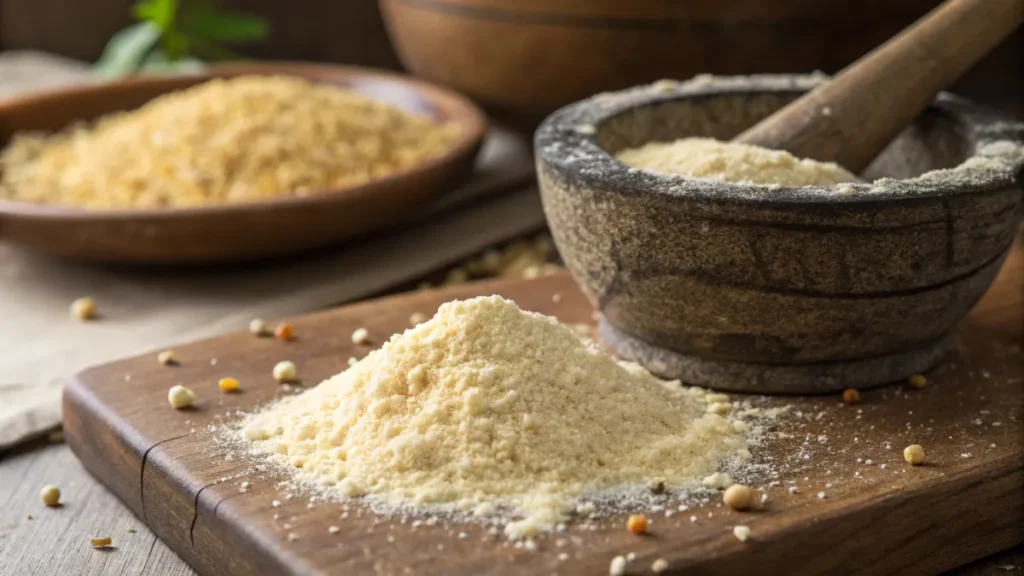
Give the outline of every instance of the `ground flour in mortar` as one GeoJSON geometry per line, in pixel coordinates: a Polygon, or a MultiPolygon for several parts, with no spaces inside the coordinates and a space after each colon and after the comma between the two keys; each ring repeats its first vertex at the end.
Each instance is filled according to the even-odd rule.
{"type": "Polygon", "coordinates": [[[857,177],[835,163],[826,163],[808,159],[800,159],[787,152],[743,144],[723,142],[708,138],[685,138],[670,142],[651,142],[639,147],[620,151],[615,157],[622,162],[635,167],[652,171],[689,177],[724,181],[771,185],[794,186],[817,186],[859,181],[857,177]]]}
{"type": "Polygon", "coordinates": [[[658,380],[636,365],[621,364],[580,339],[573,330],[550,317],[521,311],[515,304],[496,295],[443,304],[434,318],[396,336],[358,363],[303,394],[285,400],[245,421],[243,435],[259,452],[295,469],[297,479],[329,488],[344,497],[366,496],[370,501],[398,508],[447,510],[487,517],[502,508],[521,520],[507,524],[506,533],[513,538],[533,536],[566,520],[575,497],[605,491],[647,490],[652,481],[677,486],[698,482],[724,461],[751,457],[746,448],[746,423],[729,421],[727,397],[658,380]]]}

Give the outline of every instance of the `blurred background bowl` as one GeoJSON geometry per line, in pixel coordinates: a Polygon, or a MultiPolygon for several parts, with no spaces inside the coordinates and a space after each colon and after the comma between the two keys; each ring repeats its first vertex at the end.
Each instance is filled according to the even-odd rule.
{"type": "MultiPolygon", "coordinates": [[[[856,2],[827,2],[819,0],[401,0],[219,0],[218,7],[259,16],[270,22],[270,36],[238,51],[251,58],[334,62],[393,69],[404,66],[417,74],[461,90],[500,115],[536,119],[558,107],[598,91],[618,89],[666,77],[687,78],[697,73],[740,74],[767,72],[835,72],[938,5],[941,0],[860,0],[856,2]]],[[[91,0],[87,2],[35,0],[0,2],[0,50],[40,50],[86,61],[95,61],[112,34],[132,22],[127,0],[91,0]]],[[[1024,27],[967,73],[949,90],[1024,117],[1024,27]]]]}
{"type": "MultiPolygon", "coordinates": [[[[835,72],[885,40],[938,4],[937,0],[864,0],[857,2],[823,2],[816,0],[735,0],[724,2],[705,0],[379,0],[390,37],[402,63],[415,74],[456,89],[484,104],[494,115],[529,128],[563,105],[602,91],[615,90],[663,78],[685,79],[700,73],[729,75],[771,72],[835,72]]],[[[994,70],[1020,69],[1020,33],[963,79],[962,85],[975,86],[974,94],[998,85],[1011,103],[1014,93],[1020,98],[1020,74],[1014,80],[994,70]]]]}

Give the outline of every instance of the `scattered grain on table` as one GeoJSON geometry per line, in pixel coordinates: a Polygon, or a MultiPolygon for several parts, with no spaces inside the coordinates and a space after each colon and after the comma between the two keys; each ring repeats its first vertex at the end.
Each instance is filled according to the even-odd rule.
{"type": "Polygon", "coordinates": [[[923,447],[917,444],[906,446],[903,453],[905,461],[910,464],[916,466],[922,464],[925,460],[925,453],[923,447]]]}
{"type": "MultiPolygon", "coordinates": [[[[458,266],[448,271],[442,284],[447,285],[459,284],[472,280],[502,277],[519,277],[532,278],[552,274],[562,269],[556,262],[558,256],[548,233],[543,233],[530,240],[519,240],[500,248],[491,248],[478,255],[468,259],[458,266]]],[[[432,288],[429,282],[419,288],[424,289],[432,288]]]]}
{"type": "Polygon", "coordinates": [[[171,406],[176,409],[183,409],[192,405],[195,399],[195,393],[190,389],[181,385],[176,385],[169,389],[168,394],[168,400],[171,406]]]}
{"type": "Polygon", "coordinates": [[[161,364],[167,366],[172,365],[176,363],[175,355],[173,350],[165,350],[157,353],[157,361],[161,364]]]}
{"type": "Polygon", "coordinates": [[[270,331],[265,321],[259,318],[254,318],[249,323],[248,328],[251,334],[261,337],[270,334],[270,331]]]}
{"type": "Polygon", "coordinates": [[[926,387],[928,382],[927,378],[923,375],[919,374],[914,374],[908,378],[908,385],[913,388],[920,389],[926,387]]]}
{"type": "Polygon", "coordinates": [[[71,304],[69,310],[72,317],[77,320],[84,321],[94,319],[96,315],[96,304],[93,298],[89,297],[81,297],[74,300],[71,304]]]}
{"type": "Polygon", "coordinates": [[[276,326],[274,331],[274,335],[278,340],[282,340],[286,341],[294,338],[294,329],[291,324],[285,323],[281,323],[276,326]]]}
{"type": "Polygon", "coordinates": [[[365,328],[361,327],[352,332],[351,339],[352,342],[358,345],[366,345],[370,343],[369,331],[365,328]]]}
{"type": "Polygon", "coordinates": [[[727,488],[723,494],[723,502],[732,509],[740,511],[748,509],[753,502],[754,497],[754,493],[752,489],[745,485],[739,484],[733,484],[727,488]]]}
{"type": "Polygon", "coordinates": [[[634,534],[642,534],[647,531],[648,523],[648,519],[642,514],[636,514],[628,517],[626,527],[628,531],[634,534]]]}
{"type": "Polygon", "coordinates": [[[297,367],[293,362],[285,360],[275,364],[272,370],[272,374],[275,380],[281,383],[287,383],[295,381],[297,377],[297,367]]]}
{"type": "Polygon", "coordinates": [[[61,493],[58,487],[54,485],[45,485],[40,492],[40,499],[43,504],[50,507],[58,506],[61,497],[61,493]]]}
{"type": "Polygon", "coordinates": [[[733,534],[735,538],[741,542],[746,542],[751,534],[751,530],[748,526],[744,525],[738,525],[733,528],[733,534]]]}
{"type": "Polygon", "coordinates": [[[848,405],[856,404],[860,402],[860,395],[858,390],[854,389],[847,389],[843,391],[842,396],[843,402],[848,405]]]}

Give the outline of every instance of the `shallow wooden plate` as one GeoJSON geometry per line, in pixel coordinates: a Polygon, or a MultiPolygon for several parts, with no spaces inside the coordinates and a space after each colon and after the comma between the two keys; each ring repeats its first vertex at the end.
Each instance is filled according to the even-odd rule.
{"type": "Polygon", "coordinates": [[[76,121],[87,121],[108,113],[137,108],[154,97],[215,78],[252,74],[282,74],[338,85],[411,112],[460,125],[460,138],[445,155],[423,162],[416,167],[366,184],[324,191],[306,196],[197,208],[95,210],[0,200],[0,238],[51,255],[92,261],[133,264],[165,264],[249,260],[313,249],[374,231],[394,223],[469,173],[486,128],[486,117],[472,102],[456,93],[400,75],[354,67],[289,63],[261,63],[212,67],[200,73],[171,77],[138,77],[101,85],[80,86],[33,95],[0,103],[0,144],[19,131],[56,131],[76,121]]]}

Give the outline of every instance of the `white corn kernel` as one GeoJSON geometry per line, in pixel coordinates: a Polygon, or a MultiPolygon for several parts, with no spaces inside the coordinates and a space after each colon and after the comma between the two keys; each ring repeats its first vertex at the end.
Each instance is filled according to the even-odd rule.
{"type": "Polygon", "coordinates": [[[749,538],[751,531],[749,527],[744,525],[739,525],[734,527],[733,532],[734,537],[741,542],[745,542],[749,538]]]}
{"type": "Polygon", "coordinates": [[[286,360],[278,362],[273,368],[272,372],[274,379],[281,383],[296,381],[297,375],[297,369],[294,363],[286,360]]]}
{"type": "Polygon", "coordinates": [[[369,343],[369,334],[367,328],[357,328],[352,334],[351,338],[352,342],[358,345],[364,345],[369,343]]]}
{"type": "Polygon", "coordinates": [[[181,385],[177,385],[169,389],[168,396],[168,400],[171,406],[176,409],[181,409],[191,406],[195,398],[195,395],[193,391],[181,385]]]}
{"type": "Polygon", "coordinates": [[[82,297],[73,301],[70,307],[70,312],[73,318],[77,320],[82,321],[93,319],[95,317],[96,309],[95,301],[89,297],[82,297]]]}
{"type": "Polygon", "coordinates": [[[57,506],[59,502],[61,494],[59,488],[53,485],[45,485],[40,492],[40,498],[43,504],[50,507],[57,506]]]}

